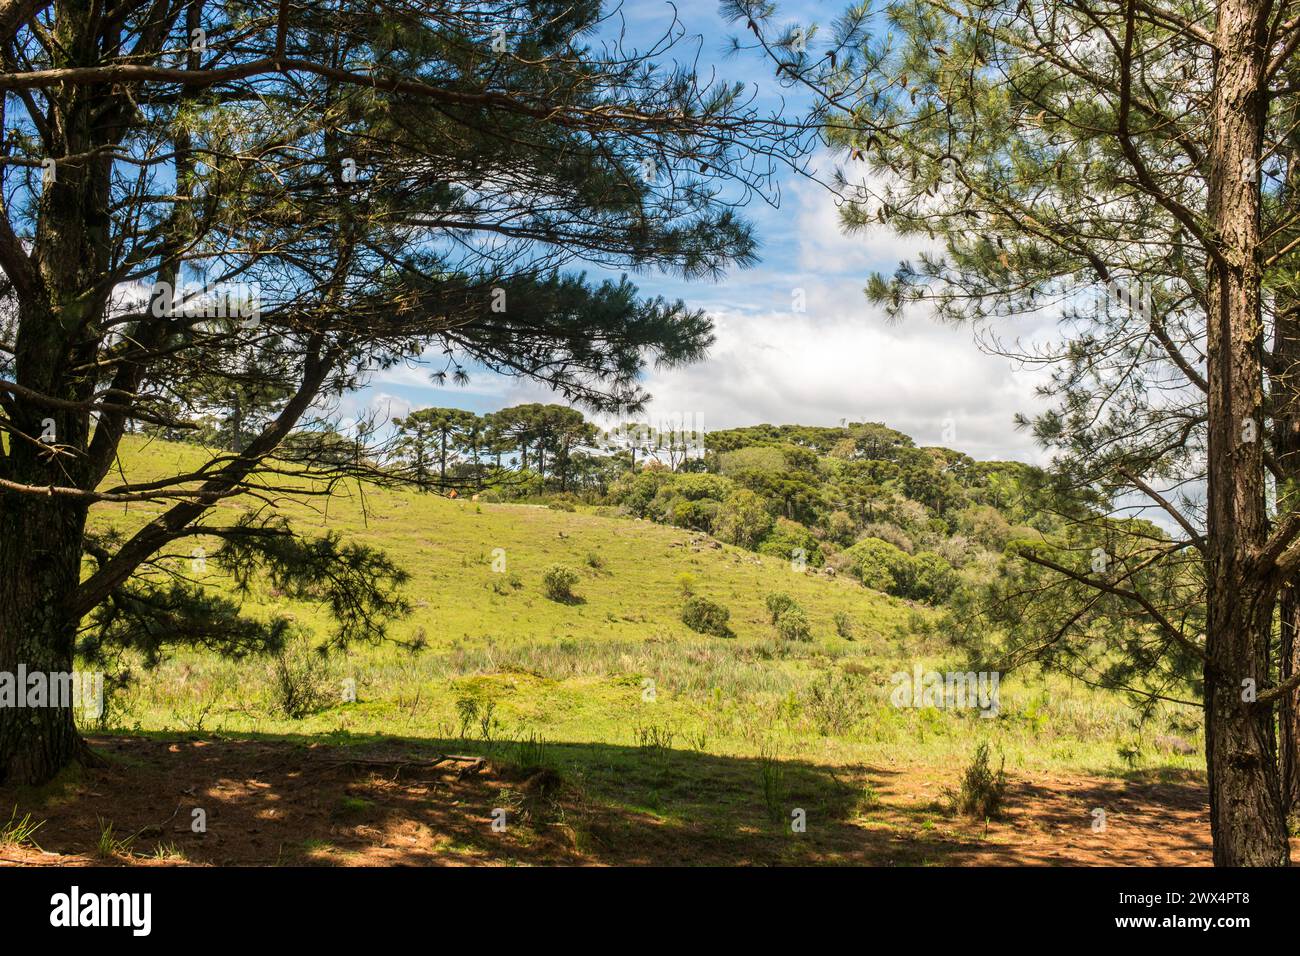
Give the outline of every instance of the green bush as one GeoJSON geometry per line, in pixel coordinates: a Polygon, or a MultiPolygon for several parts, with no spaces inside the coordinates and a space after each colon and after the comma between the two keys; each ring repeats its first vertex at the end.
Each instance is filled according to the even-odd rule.
{"type": "Polygon", "coordinates": [[[828,538],[842,546],[848,546],[853,543],[857,529],[857,524],[850,514],[842,510],[838,510],[831,513],[826,520],[826,529],[828,538]]]}
{"type": "Polygon", "coordinates": [[[849,570],[866,586],[897,597],[937,604],[950,596],[957,586],[959,578],[952,566],[940,555],[927,551],[911,556],[889,542],[875,538],[865,538],[845,552],[850,561],[849,570]]]}
{"type": "Polygon", "coordinates": [[[846,733],[861,716],[864,697],[857,678],[847,673],[822,672],[819,676],[807,689],[801,699],[805,711],[823,736],[846,733]]]}
{"type": "Polygon", "coordinates": [[[825,562],[819,542],[809,530],[796,522],[783,518],[778,518],[774,526],[763,539],[758,546],[759,553],[775,556],[787,560],[792,560],[797,550],[803,550],[808,566],[819,567],[825,562]]]}
{"type": "Polygon", "coordinates": [[[776,623],[783,612],[797,605],[793,598],[784,592],[774,592],[767,595],[765,603],[772,623],[776,623]]]}
{"type": "Polygon", "coordinates": [[[668,473],[652,469],[644,469],[634,474],[624,474],[611,486],[609,494],[610,500],[626,509],[628,513],[643,518],[650,517],[650,504],[656,497],[661,486],[668,477],[668,473]]]}
{"type": "Polygon", "coordinates": [[[900,597],[900,582],[906,579],[910,556],[892,543],[876,538],[865,538],[846,551],[851,561],[850,572],[869,588],[900,597]]]}
{"type": "Polygon", "coordinates": [[[577,596],[573,589],[579,580],[579,573],[563,564],[553,564],[546,568],[542,577],[543,593],[548,599],[562,603],[570,603],[577,600],[577,596]]]}
{"type": "Polygon", "coordinates": [[[788,641],[810,641],[812,637],[809,619],[805,611],[796,604],[781,613],[776,622],[777,631],[781,638],[788,641]]]}
{"type": "Polygon", "coordinates": [[[710,635],[724,637],[730,636],[732,632],[728,625],[730,614],[726,608],[701,596],[691,596],[684,602],[681,618],[686,626],[697,632],[710,635]]]}
{"type": "Polygon", "coordinates": [[[837,634],[842,638],[846,640],[853,641],[856,635],[856,628],[855,623],[852,617],[847,611],[841,610],[837,610],[834,614],[834,623],[837,634]]]}
{"type": "Polygon", "coordinates": [[[727,498],[733,488],[733,483],[727,478],[720,475],[707,473],[695,474],[676,473],[671,475],[660,491],[661,495],[667,489],[671,490],[673,496],[692,501],[709,500],[719,502],[727,498]]]}
{"type": "Polygon", "coordinates": [[[958,575],[949,562],[934,552],[924,551],[912,558],[906,596],[929,603],[938,603],[948,598],[957,587],[959,580],[958,575]]]}
{"type": "Polygon", "coordinates": [[[664,520],[674,526],[707,533],[712,532],[719,506],[718,502],[707,499],[695,500],[675,497],[668,500],[663,512],[664,520]]]}

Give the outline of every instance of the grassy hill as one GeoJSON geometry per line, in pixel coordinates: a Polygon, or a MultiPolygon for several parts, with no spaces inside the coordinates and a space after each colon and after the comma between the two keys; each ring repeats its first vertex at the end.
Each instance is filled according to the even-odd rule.
{"type": "MultiPolygon", "coordinates": [[[[979,742],[987,741],[1013,774],[1081,772],[1115,777],[1142,771],[1182,774],[1200,768],[1200,754],[1175,755],[1152,745],[1159,734],[1180,734],[1197,745],[1195,716],[1162,709],[1145,718],[1120,697],[1060,678],[1025,673],[1004,677],[996,720],[970,710],[894,706],[890,700],[894,672],[962,665],[931,630],[937,611],[871,591],[845,575],[795,570],[789,562],[722,544],[702,534],[640,520],[529,505],[484,503],[353,484],[338,498],[277,501],[300,533],[333,532],[383,549],[412,574],[405,591],[415,610],[391,629],[393,641],[323,657],[310,651],[331,629],[323,609],[256,588],[247,601],[250,614],[291,616],[304,635],[284,656],[232,662],[202,652],[182,651],[113,694],[99,732],[343,744],[410,741],[552,770],[583,803],[701,832],[736,831],[737,818],[778,830],[791,800],[835,818],[841,826],[864,827],[883,813],[876,767],[913,779],[905,815],[888,824],[920,833],[952,825],[941,803],[979,742]],[[808,642],[782,641],[769,620],[764,599],[775,591],[786,592],[806,609],[814,634],[808,642]],[[681,622],[681,608],[689,591],[728,607],[733,638],[698,635],[681,622]],[[543,596],[541,573],[556,562],[579,571],[578,602],[558,603],[543,596]],[[307,696],[304,715],[288,716],[288,691],[307,696]],[[340,688],[354,681],[356,702],[345,700],[340,688]],[[852,640],[840,635],[847,614],[852,640]]],[[[171,472],[202,455],[192,446],[128,438],[121,468],[135,479],[171,472]]],[[[91,525],[128,531],[158,513],[155,507],[105,506],[95,508],[91,525]]],[[[216,588],[229,584],[210,569],[201,578],[216,588]]],[[[188,574],[189,555],[170,558],[188,574]]]]}
{"type": "MultiPolygon", "coordinates": [[[[412,574],[406,592],[414,612],[392,627],[393,644],[355,647],[328,662],[328,681],[356,680],[358,703],[327,699],[319,712],[294,721],[277,712],[274,662],[227,663],[204,654],[184,652],[122,694],[108,717],[119,726],[158,729],[192,727],[202,714],[202,729],[293,733],[424,731],[458,731],[467,698],[492,706],[504,732],[539,733],[558,740],[636,739],[638,725],[672,722],[680,734],[752,751],[772,744],[826,757],[881,752],[891,760],[948,759],[989,735],[1015,760],[1106,768],[1120,762],[1116,752],[1136,733],[1135,714],[1120,698],[1055,679],[1011,677],[1003,686],[1002,717],[987,721],[970,712],[890,706],[890,674],[944,664],[947,649],[929,631],[935,613],[824,572],[795,570],[789,562],[721,544],[704,535],[638,520],[353,485],[337,498],[279,502],[301,534],[332,532],[382,548],[412,574]],[[731,613],[732,638],[705,637],[680,621],[686,588],[725,605],[731,613]],[[814,638],[808,642],[781,642],[770,622],[764,599],[775,591],[786,592],[807,610],[814,638]],[[576,604],[551,601],[542,594],[541,573],[556,562],[580,572],[576,604]],[[838,636],[835,613],[850,615],[854,640],[838,636]]],[[[138,478],[182,468],[198,451],[185,445],[129,439],[122,468],[138,478]]],[[[290,616],[309,639],[320,640],[331,627],[325,610],[262,589],[248,599],[250,614],[290,616]]],[[[156,508],[97,507],[91,520],[128,530],[153,516],[156,508]]],[[[226,583],[211,569],[201,578],[220,588],[226,583]]],[[[175,567],[192,574],[182,553],[175,567]]]]}

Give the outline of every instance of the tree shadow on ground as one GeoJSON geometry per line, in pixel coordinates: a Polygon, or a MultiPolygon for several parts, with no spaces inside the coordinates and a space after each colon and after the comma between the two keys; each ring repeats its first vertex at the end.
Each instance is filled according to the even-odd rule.
{"type": "Polygon", "coordinates": [[[952,815],[941,802],[945,781],[917,768],[831,767],[801,761],[729,756],[658,746],[502,743],[384,737],[341,746],[305,736],[179,737],[162,735],[94,737],[91,744],[107,759],[103,767],[81,769],[41,790],[0,789],[0,801],[43,822],[32,846],[0,848],[2,861],[33,864],[404,865],[560,864],[565,865],[856,865],[1207,864],[1209,848],[1203,785],[1197,781],[1156,783],[1042,775],[1014,780],[1007,820],[979,822],[952,815]],[[97,849],[107,822],[130,844],[104,856],[97,849]],[[448,753],[485,759],[428,765],[434,757],[448,753]],[[1106,808],[1107,826],[1098,832],[1091,810],[1106,808]]]}

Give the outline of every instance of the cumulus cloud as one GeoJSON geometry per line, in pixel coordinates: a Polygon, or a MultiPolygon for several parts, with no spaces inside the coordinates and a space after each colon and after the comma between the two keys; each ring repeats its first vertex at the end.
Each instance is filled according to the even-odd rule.
{"type": "Polygon", "coordinates": [[[707,360],[692,366],[658,372],[646,384],[654,395],[651,415],[697,414],[709,430],[766,422],[832,425],[845,421],[881,421],[912,436],[919,444],[944,444],[980,458],[1039,459],[1031,439],[1011,427],[1014,413],[1033,410],[1032,381],[1005,359],[981,353],[966,330],[891,324],[864,303],[856,312],[719,315],[718,342],[707,360]]]}
{"type": "MultiPolygon", "coordinates": [[[[1014,414],[1042,408],[1034,392],[1043,375],[979,349],[972,330],[939,325],[921,308],[903,322],[892,322],[865,298],[863,288],[872,271],[891,272],[898,263],[939,247],[925,238],[904,237],[882,225],[848,237],[840,229],[835,201],[811,184],[799,183],[793,187],[788,230],[775,238],[777,271],[760,266],[756,282],[747,274],[733,277],[711,296],[718,341],[706,360],[690,367],[654,372],[645,383],[654,396],[652,415],[695,414],[711,429],[761,423],[834,425],[842,421],[882,421],[914,437],[920,444],[943,444],[982,458],[1046,459],[1028,435],[1013,429],[1014,414]]],[[[1048,333],[1050,322],[1034,327],[1000,330],[1035,338],[1048,333]]]]}

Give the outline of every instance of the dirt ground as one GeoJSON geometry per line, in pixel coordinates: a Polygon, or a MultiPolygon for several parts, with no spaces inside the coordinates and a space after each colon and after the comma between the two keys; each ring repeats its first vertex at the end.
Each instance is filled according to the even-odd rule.
{"type": "Polygon", "coordinates": [[[873,786],[879,802],[838,819],[811,816],[804,834],[766,820],[760,810],[721,829],[717,821],[648,813],[575,788],[548,771],[525,775],[492,764],[455,760],[429,766],[431,754],[265,741],[172,741],[111,737],[90,741],[107,760],[39,793],[0,791],[0,825],[13,805],[43,823],[30,844],[0,846],[0,865],[620,865],[634,864],[1047,865],[1210,865],[1210,841],[1205,788],[1201,781],[1143,782],[1045,774],[1013,776],[1006,817],[996,822],[971,821],[942,810],[934,777],[919,770],[862,768],[860,780],[873,786]],[[1104,827],[1094,827],[1097,809],[1105,810],[1104,827]],[[109,822],[115,843],[100,838],[109,822]]]}

